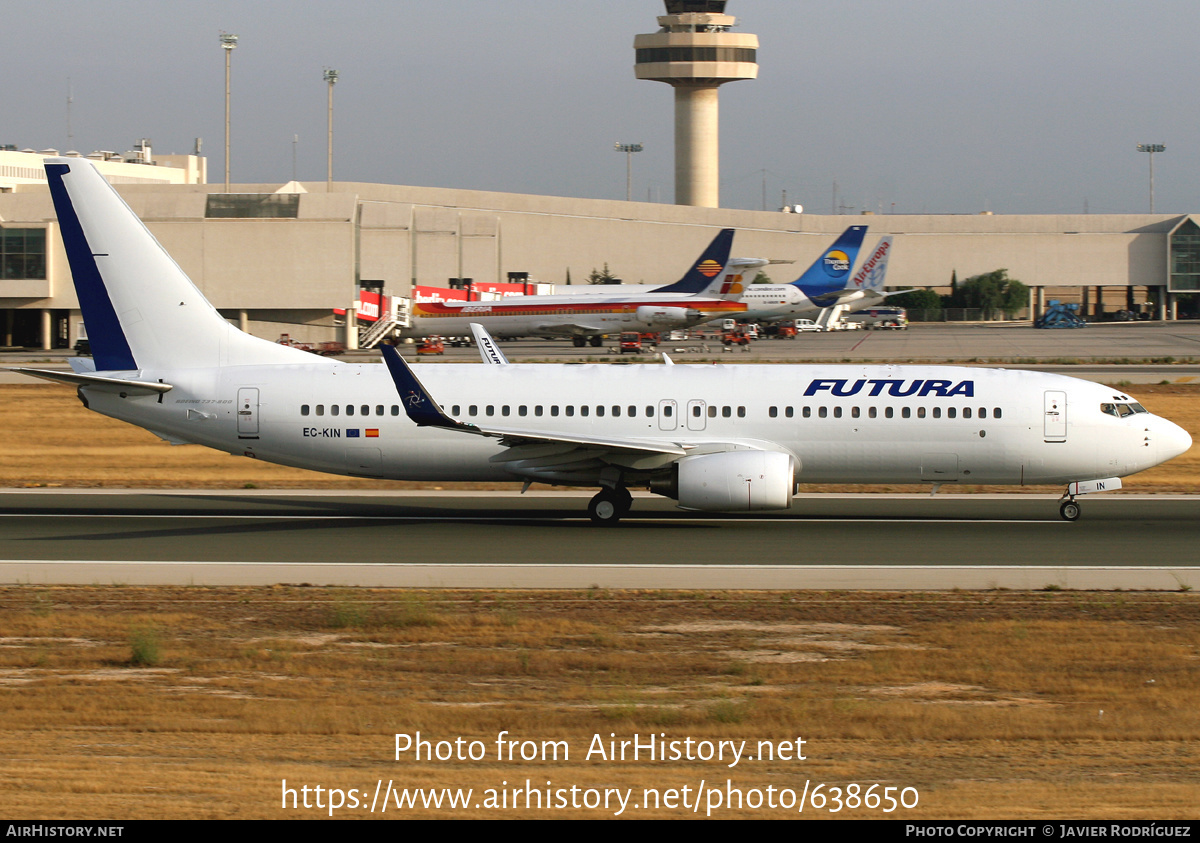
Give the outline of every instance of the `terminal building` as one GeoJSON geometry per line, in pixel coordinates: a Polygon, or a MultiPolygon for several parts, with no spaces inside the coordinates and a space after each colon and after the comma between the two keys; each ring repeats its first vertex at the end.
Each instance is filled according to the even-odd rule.
{"type": "MultiPolygon", "coordinates": [[[[91,157],[156,237],[221,313],[245,330],[272,340],[284,333],[305,341],[340,339],[341,312],[354,307],[362,290],[409,298],[415,285],[449,287],[458,279],[505,283],[516,276],[564,290],[603,266],[628,283],[665,284],[678,279],[719,228],[735,228],[734,255],[796,262],[769,268],[773,283],[792,281],[847,225],[869,223],[867,249],[879,235],[895,236],[888,287],[946,289],[953,273],[960,279],[1002,268],[1031,288],[1031,312],[1041,310],[1048,295],[1084,302],[1089,317],[1145,305],[1155,319],[1176,319],[1178,295],[1200,291],[1200,215],[816,215],[345,182],[232,185],[231,192],[204,182],[205,161],[195,156],[153,160],[146,145],[145,158],[91,157]]],[[[66,349],[82,334],[78,305],[41,163],[52,151],[2,151],[0,157],[0,346],[66,349]]]]}

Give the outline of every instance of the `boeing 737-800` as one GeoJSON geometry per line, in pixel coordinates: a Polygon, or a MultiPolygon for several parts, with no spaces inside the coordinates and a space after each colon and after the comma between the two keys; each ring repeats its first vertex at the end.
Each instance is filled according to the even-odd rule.
{"type": "Polygon", "coordinates": [[[691,510],[744,512],[788,508],[797,483],[1067,484],[1060,513],[1071,521],[1080,515],[1076,495],[1120,486],[1119,477],[1149,468],[1184,452],[1192,444],[1188,433],[1109,387],[1045,373],[936,366],[503,364],[407,364],[393,347],[384,348],[386,366],[332,361],[250,336],[223,320],[89,161],[53,157],[45,169],[95,358],[73,358],[74,373],[21,369],[29,374],[74,384],[85,407],[146,428],[173,443],[193,443],[287,465],[364,477],[436,481],[521,481],[601,488],[588,507],[594,521],[613,524],[630,509],[630,488],[648,488],[691,510]]]}
{"type": "Polygon", "coordinates": [[[645,292],[629,293],[614,285],[602,294],[515,296],[491,302],[425,302],[412,305],[412,326],[404,331],[405,336],[467,335],[469,323],[479,323],[498,338],[530,336],[572,337],[576,346],[600,345],[603,335],[625,331],[654,332],[689,327],[718,317],[739,315],[746,309],[736,301],[743,289],[742,274],[767,262],[750,259],[728,259],[734,231],[724,228],[679,282],[645,292]]]}

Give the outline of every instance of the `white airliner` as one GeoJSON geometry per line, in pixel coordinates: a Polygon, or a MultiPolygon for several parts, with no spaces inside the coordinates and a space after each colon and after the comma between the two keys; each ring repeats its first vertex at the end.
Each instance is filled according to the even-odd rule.
{"type": "Polygon", "coordinates": [[[889,294],[882,291],[886,275],[886,266],[892,247],[891,236],[883,237],[857,272],[850,276],[850,269],[853,265],[866,231],[867,226],[852,226],[793,283],[776,285],[754,284],[747,286],[741,300],[746,306],[746,313],[735,317],[741,320],[766,322],[812,316],[829,307],[840,305],[850,312],[879,303],[889,294]]]}
{"type": "Polygon", "coordinates": [[[1052,374],[958,367],[834,365],[537,365],[428,364],[409,367],[393,347],[384,347],[385,366],[328,360],[244,334],[222,319],[89,161],[72,158],[48,158],[45,169],[95,357],[72,359],[74,374],[21,369],[28,374],[74,384],[85,407],[151,430],[172,443],[193,443],[282,464],[356,476],[431,481],[518,481],[601,487],[588,508],[594,522],[613,524],[631,508],[630,488],[648,488],[691,510],[739,512],[788,508],[797,483],[1067,484],[1060,513],[1070,521],[1080,516],[1076,495],[1120,487],[1120,478],[1182,454],[1192,444],[1188,433],[1112,388],[1052,374]]]}
{"type": "Polygon", "coordinates": [[[678,282],[646,291],[631,292],[619,286],[608,287],[602,294],[589,293],[536,296],[513,296],[490,302],[414,302],[411,311],[411,327],[404,330],[405,336],[467,335],[469,323],[480,323],[493,335],[501,338],[530,336],[571,337],[577,347],[601,345],[604,335],[626,331],[655,332],[688,327],[716,318],[740,315],[746,308],[736,301],[743,291],[743,274],[768,262],[754,259],[728,258],[734,230],[724,228],[678,282]]]}

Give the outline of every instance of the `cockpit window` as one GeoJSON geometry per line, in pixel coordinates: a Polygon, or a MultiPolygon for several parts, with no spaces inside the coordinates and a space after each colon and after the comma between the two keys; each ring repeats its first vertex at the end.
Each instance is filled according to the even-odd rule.
{"type": "Polygon", "coordinates": [[[1131,415],[1148,412],[1143,406],[1137,403],[1102,403],[1100,406],[1101,412],[1107,414],[1117,417],[1125,417],[1131,415]]]}

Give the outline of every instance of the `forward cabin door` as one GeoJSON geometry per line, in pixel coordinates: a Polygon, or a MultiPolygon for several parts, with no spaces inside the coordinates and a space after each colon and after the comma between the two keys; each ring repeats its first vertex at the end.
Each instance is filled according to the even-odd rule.
{"type": "Polygon", "coordinates": [[[1044,438],[1046,442],[1065,442],[1067,437],[1067,402],[1066,393],[1062,391],[1045,391],[1044,396],[1044,438]]]}

